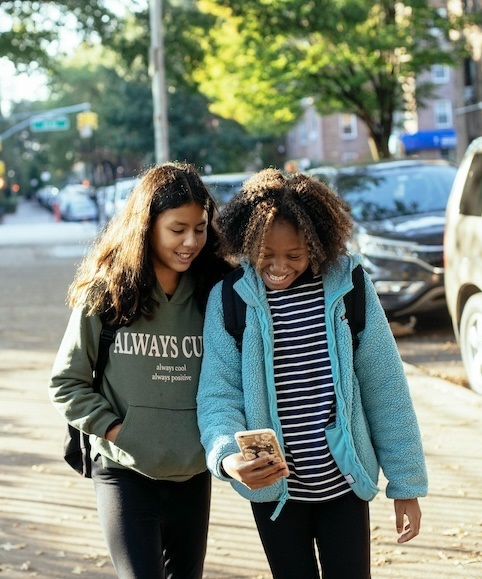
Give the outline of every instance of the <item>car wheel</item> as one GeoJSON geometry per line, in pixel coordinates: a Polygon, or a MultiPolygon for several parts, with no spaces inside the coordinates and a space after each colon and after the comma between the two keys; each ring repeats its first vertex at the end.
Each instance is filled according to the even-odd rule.
{"type": "Polygon", "coordinates": [[[463,310],[461,319],[460,330],[460,339],[461,353],[468,380],[472,389],[482,395],[482,293],[478,293],[469,298],[463,310]]]}

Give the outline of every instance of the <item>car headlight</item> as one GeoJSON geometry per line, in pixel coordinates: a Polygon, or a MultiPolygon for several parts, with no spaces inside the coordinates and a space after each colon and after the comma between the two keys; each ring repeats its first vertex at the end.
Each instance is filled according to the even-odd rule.
{"type": "Polygon", "coordinates": [[[352,248],[363,255],[370,257],[404,259],[409,259],[414,260],[418,258],[417,245],[412,243],[398,240],[393,241],[388,239],[362,233],[355,236],[352,242],[352,248]]]}
{"type": "Polygon", "coordinates": [[[386,280],[382,281],[381,280],[373,282],[378,295],[391,295],[395,294],[406,295],[413,295],[422,289],[426,284],[422,281],[394,281],[386,280]]]}

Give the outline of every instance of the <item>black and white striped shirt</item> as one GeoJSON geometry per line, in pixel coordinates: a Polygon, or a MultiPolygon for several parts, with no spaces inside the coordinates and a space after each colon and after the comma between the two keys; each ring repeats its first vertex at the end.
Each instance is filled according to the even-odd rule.
{"type": "Polygon", "coordinates": [[[274,368],[278,410],[282,428],[287,463],[289,468],[288,489],[293,501],[319,502],[335,498],[349,492],[350,488],[335,463],[327,446],[324,429],[335,420],[335,398],[331,364],[328,352],[326,332],[324,291],[321,276],[314,277],[308,272],[298,278],[292,286],[283,290],[266,290],[273,320],[274,336],[274,368]]]}

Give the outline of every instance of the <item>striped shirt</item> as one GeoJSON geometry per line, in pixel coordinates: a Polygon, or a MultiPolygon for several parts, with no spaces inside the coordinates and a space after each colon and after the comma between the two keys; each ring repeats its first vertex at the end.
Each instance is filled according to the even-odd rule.
{"type": "Polygon", "coordinates": [[[274,338],[274,370],[278,409],[283,434],[286,458],[290,473],[288,488],[292,500],[308,502],[319,502],[335,498],[350,491],[350,487],[336,465],[327,446],[325,428],[335,420],[335,395],[331,364],[328,352],[326,331],[324,291],[321,276],[314,277],[308,272],[298,278],[289,288],[282,290],[266,290],[273,320],[274,338]]]}

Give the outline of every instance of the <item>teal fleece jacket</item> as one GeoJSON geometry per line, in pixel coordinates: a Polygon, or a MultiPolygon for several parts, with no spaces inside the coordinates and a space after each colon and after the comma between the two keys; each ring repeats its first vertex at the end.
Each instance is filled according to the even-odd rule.
{"type": "MultiPolygon", "coordinates": [[[[419,429],[402,364],[395,341],[373,285],[365,273],[366,326],[359,336],[361,343],[353,356],[351,334],[345,314],[343,296],[353,287],[351,272],[359,261],[357,257],[347,256],[341,258],[323,277],[325,294],[327,337],[336,395],[336,423],[325,431],[329,447],[338,466],[356,494],[364,500],[372,500],[378,492],[377,484],[380,466],[388,480],[386,493],[389,498],[406,499],[425,496],[427,492],[427,474],[419,429]]],[[[252,491],[240,483],[226,477],[221,469],[221,462],[228,455],[239,452],[234,436],[235,431],[272,427],[283,444],[282,430],[277,410],[273,363],[273,327],[264,284],[251,265],[246,265],[243,277],[235,283],[234,288],[247,304],[246,327],[243,337],[242,354],[237,349],[233,337],[228,334],[224,326],[220,283],[214,287],[208,301],[204,331],[204,353],[198,396],[198,421],[209,470],[218,478],[229,481],[242,496],[254,502],[279,501],[276,515],[289,498],[286,479],[264,488],[252,491]]]]}
{"type": "Polygon", "coordinates": [[[54,364],[49,390],[52,402],[69,423],[90,435],[94,456],[100,454],[104,467],[127,467],[154,479],[183,481],[207,469],[196,417],[196,397],[203,350],[202,343],[203,317],[194,298],[194,284],[189,274],[184,274],[176,291],[169,301],[158,284],[154,297],[159,303],[153,319],[142,318],[116,332],[114,343],[110,347],[109,356],[99,393],[92,390],[93,376],[102,324],[98,316],[86,317],[80,308],[73,311],[54,364]],[[114,445],[104,438],[107,428],[119,417],[123,423],[114,445]]]}

